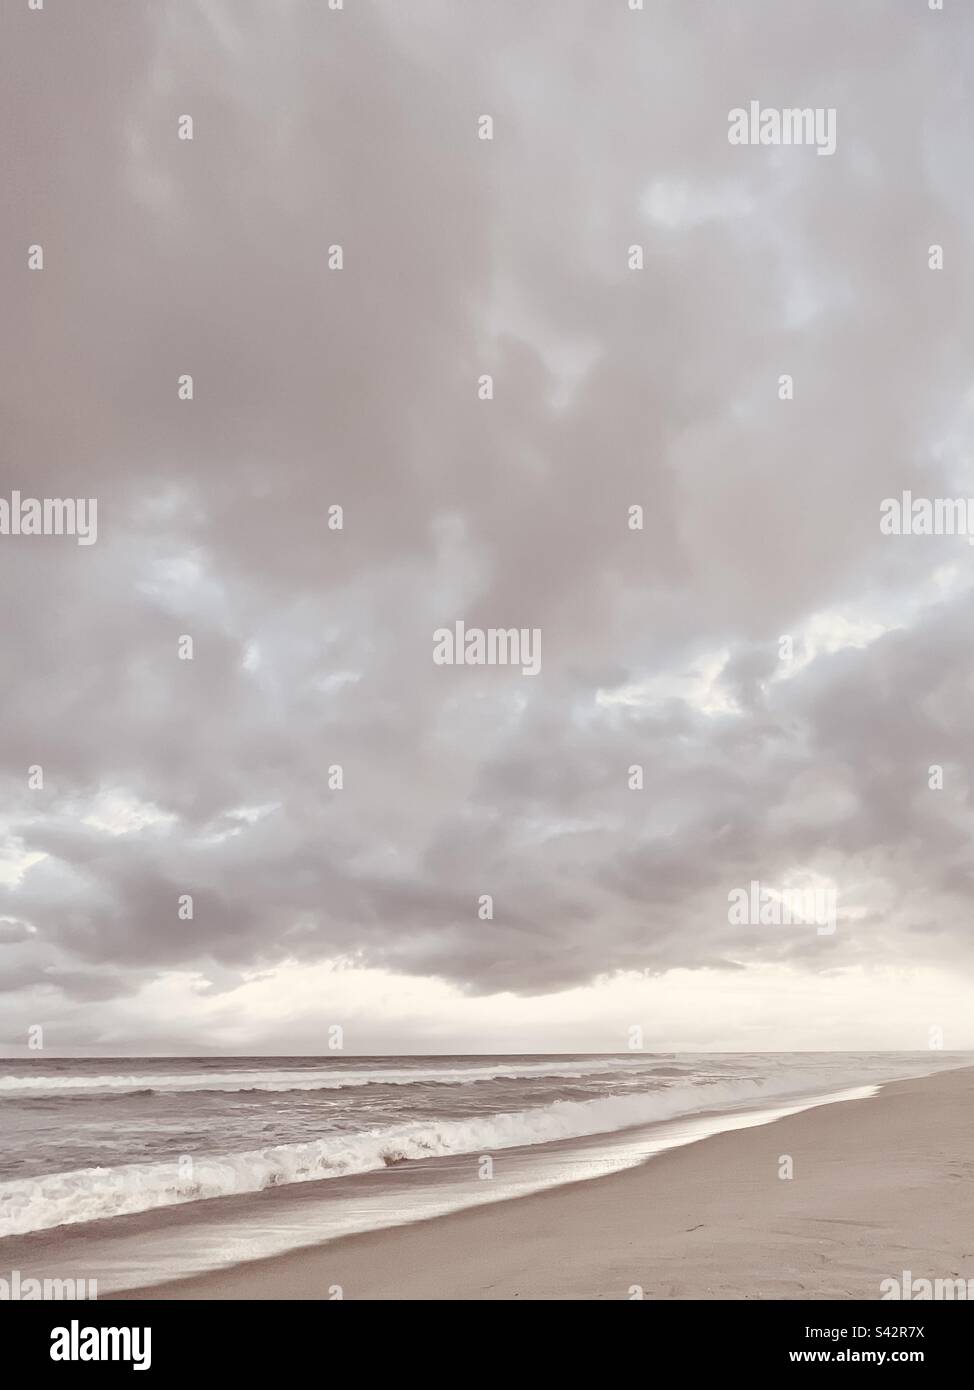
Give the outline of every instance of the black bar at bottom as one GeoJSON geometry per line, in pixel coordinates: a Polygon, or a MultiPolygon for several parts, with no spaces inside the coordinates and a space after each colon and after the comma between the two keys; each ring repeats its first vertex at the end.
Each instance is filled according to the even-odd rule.
{"type": "MultiPolygon", "coordinates": [[[[505,1330],[496,1304],[480,1312],[469,1305],[358,1304],[352,1301],[238,1303],[209,1301],[113,1302],[109,1299],[96,1302],[11,1302],[0,1305],[0,1327],[7,1364],[17,1364],[21,1384],[36,1373],[68,1383],[77,1376],[114,1374],[155,1376],[160,1383],[174,1384],[181,1375],[212,1372],[285,1378],[301,1367],[325,1379],[349,1362],[373,1373],[384,1365],[404,1370],[423,1344],[432,1355],[431,1338],[489,1334],[486,1364],[497,1368],[505,1330]]],[[[947,1369],[969,1353],[971,1317],[965,1302],[661,1302],[643,1301],[607,1323],[605,1306],[566,1329],[563,1303],[534,1303],[529,1316],[520,1305],[510,1325],[556,1364],[560,1359],[558,1333],[565,1335],[564,1354],[572,1358],[582,1348],[591,1371],[603,1355],[607,1372],[617,1360],[603,1341],[593,1345],[585,1334],[606,1331],[638,1338],[639,1358],[648,1373],[655,1365],[678,1364],[686,1374],[701,1369],[788,1371],[795,1367],[868,1366],[897,1375],[918,1367],[947,1369]]]]}

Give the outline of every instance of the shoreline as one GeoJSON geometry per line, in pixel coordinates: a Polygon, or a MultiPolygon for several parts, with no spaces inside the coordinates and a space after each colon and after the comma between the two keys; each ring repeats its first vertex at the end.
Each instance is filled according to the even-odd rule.
{"type": "Polygon", "coordinates": [[[608,1175],[393,1227],[362,1233],[207,1273],[106,1296],[106,1301],[173,1299],[566,1299],[881,1298],[881,1282],[911,1270],[915,1278],[974,1277],[974,1191],[974,1139],[965,1118],[974,1102],[974,1066],[886,1084],[873,1097],[824,1104],[753,1127],[730,1130],[657,1154],[643,1164],[608,1175]]]}

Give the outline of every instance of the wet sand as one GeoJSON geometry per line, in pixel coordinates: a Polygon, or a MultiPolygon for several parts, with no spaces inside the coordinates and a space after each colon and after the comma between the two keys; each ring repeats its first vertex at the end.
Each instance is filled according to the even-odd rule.
{"type": "Polygon", "coordinates": [[[974,1278],[974,1067],[887,1085],[875,1097],[822,1106],[754,1128],[725,1133],[657,1155],[644,1165],[604,1177],[400,1227],[362,1234],[216,1272],[115,1296],[120,1298],[305,1299],[345,1299],[677,1299],[880,1299],[882,1282],[911,1270],[913,1278],[974,1278]]]}

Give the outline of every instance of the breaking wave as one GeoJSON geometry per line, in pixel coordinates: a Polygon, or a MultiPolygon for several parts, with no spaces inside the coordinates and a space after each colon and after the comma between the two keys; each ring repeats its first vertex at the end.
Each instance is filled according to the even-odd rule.
{"type": "MultiPolygon", "coordinates": [[[[437,1156],[475,1154],[614,1132],[704,1110],[721,1109],[800,1092],[803,1084],[794,1076],[764,1080],[758,1078],[690,1085],[583,1101],[557,1101],[546,1106],[482,1117],[419,1121],[350,1134],[331,1134],[320,1139],[202,1158],[180,1166],[179,1161],[86,1168],[0,1183],[0,1237],[148,1211],[156,1208],[261,1191],[271,1188],[375,1171],[394,1164],[437,1156]]],[[[818,1075],[818,1094],[824,1089],[818,1075]]]]}
{"type": "Polygon", "coordinates": [[[169,1074],[111,1075],[0,1075],[0,1099],[120,1093],[147,1093],[334,1090],[371,1085],[395,1085],[426,1084],[461,1085],[483,1080],[546,1077],[578,1078],[598,1074],[651,1070],[646,1061],[593,1058],[591,1062],[499,1063],[476,1067],[326,1069],[319,1071],[303,1069],[180,1072],[169,1074]]]}

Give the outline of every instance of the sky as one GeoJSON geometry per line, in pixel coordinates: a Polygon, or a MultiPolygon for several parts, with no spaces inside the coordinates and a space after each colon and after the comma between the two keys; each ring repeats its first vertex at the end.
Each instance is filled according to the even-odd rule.
{"type": "Polygon", "coordinates": [[[0,1051],[27,1057],[33,1035],[49,1054],[320,1053],[337,1024],[348,1052],[625,1051],[637,1034],[646,1049],[974,1048],[972,781],[974,548],[963,535],[887,535],[879,527],[883,499],[974,497],[974,298],[970,83],[974,13],[952,0],[935,12],[922,0],[655,0],[635,12],[622,0],[346,0],[339,11],[309,0],[0,0],[0,137],[7,195],[0,211],[0,497],[97,499],[97,537],[0,534],[0,1051]],[[750,105],[835,111],[836,150],[729,142],[729,113],[750,105]],[[538,632],[541,666],[436,664],[433,632],[457,624],[538,632]],[[756,882],[771,895],[815,888],[835,905],[833,926],[729,921],[729,895],[756,882]]]}

